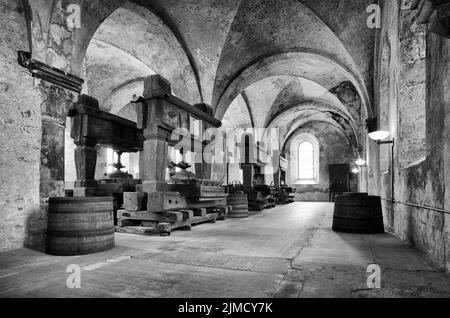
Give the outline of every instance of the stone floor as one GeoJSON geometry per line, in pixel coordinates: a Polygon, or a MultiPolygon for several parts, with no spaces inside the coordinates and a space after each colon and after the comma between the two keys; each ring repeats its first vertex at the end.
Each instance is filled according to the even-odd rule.
{"type": "Polygon", "coordinates": [[[151,237],[116,234],[116,249],[94,255],[75,257],[53,257],[30,250],[23,249],[0,254],[0,297],[178,297],[182,298],[213,297],[299,297],[303,298],[318,297],[450,297],[450,276],[438,271],[425,261],[417,251],[407,248],[391,235],[356,235],[333,233],[331,227],[333,206],[325,203],[296,203],[291,205],[279,207],[244,220],[230,220],[197,226],[190,232],[174,232],[171,237],[151,237]],[[381,289],[368,289],[367,284],[367,268],[369,264],[378,264],[381,268],[381,289]],[[81,267],[81,289],[69,289],[65,283],[69,275],[66,271],[71,263],[81,267]]]}

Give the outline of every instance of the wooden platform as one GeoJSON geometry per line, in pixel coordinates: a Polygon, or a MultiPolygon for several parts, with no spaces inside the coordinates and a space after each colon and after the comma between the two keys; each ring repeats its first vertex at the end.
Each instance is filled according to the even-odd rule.
{"type": "Polygon", "coordinates": [[[132,212],[134,211],[118,210],[118,225],[116,228],[116,232],[124,233],[146,235],[170,235],[171,231],[178,229],[179,230],[191,230],[192,226],[205,223],[215,223],[219,220],[226,220],[229,211],[231,211],[231,207],[225,206],[227,207],[221,207],[206,209],[204,208],[192,210],[166,211],[157,213],[153,212],[140,211],[132,212]]]}

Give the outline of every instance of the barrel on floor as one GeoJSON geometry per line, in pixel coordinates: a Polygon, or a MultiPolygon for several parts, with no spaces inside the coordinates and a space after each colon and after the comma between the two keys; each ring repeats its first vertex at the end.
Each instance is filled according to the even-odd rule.
{"type": "Polygon", "coordinates": [[[49,205],[49,209],[46,252],[51,255],[69,256],[76,255],[82,255],[100,252],[114,248],[114,223],[113,198],[107,197],[74,198],[66,197],[62,198],[50,198],[49,205]]]}
{"type": "Polygon", "coordinates": [[[346,193],[336,197],[333,221],[333,231],[339,232],[361,234],[377,234],[384,233],[383,215],[382,212],[381,198],[377,196],[370,196],[366,193],[346,193]]]}
{"type": "Polygon", "coordinates": [[[230,194],[227,199],[227,204],[232,207],[232,210],[228,213],[228,218],[245,218],[249,217],[249,211],[248,198],[247,194],[243,193],[238,193],[234,194],[230,194]]]}

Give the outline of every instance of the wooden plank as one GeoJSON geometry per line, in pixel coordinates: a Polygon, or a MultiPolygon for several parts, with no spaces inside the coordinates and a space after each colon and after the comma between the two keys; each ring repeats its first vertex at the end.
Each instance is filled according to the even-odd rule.
{"type": "Polygon", "coordinates": [[[149,236],[158,235],[170,235],[171,233],[171,228],[166,222],[155,227],[135,226],[120,227],[116,227],[116,232],[121,233],[140,235],[145,235],[149,236]]]}
{"type": "Polygon", "coordinates": [[[159,214],[168,217],[174,222],[184,221],[185,219],[185,214],[179,211],[167,211],[163,212],[157,213],[154,214],[159,214]]]}
{"type": "Polygon", "coordinates": [[[210,222],[215,223],[218,217],[218,214],[216,213],[212,213],[214,214],[209,214],[205,216],[195,217],[191,220],[191,224],[193,225],[210,222]]]}
{"type": "Polygon", "coordinates": [[[146,212],[144,211],[133,212],[121,210],[118,213],[118,217],[119,219],[140,220],[153,221],[164,222],[171,221],[171,216],[173,221],[177,221],[178,220],[176,216],[159,214],[159,213],[146,212]]]}
{"type": "Polygon", "coordinates": [[[117,227],[121,228],[122,227],[133,226],[137,224],[139,222],[137,222],[130,220],[122,219],[118,219],[117,227]]]}
{"type": "Polygon", "coordinates": [[[157,221],[141,221],[142,228],[143,227],[157,227],[160,223],[157,221]]]}
{"type": "Polygon", "coordinates": [[[116,232],[121,233],[131,234],[148,235],[156,235],[158,234],[155,228],[150,227],[134,226],[118,227],[120,226],[116,227],[116,232]]]}
{"type": "Polygon", "coordinates": [[[191,226],[192,226],[191,220],[186,220],[188,221],[183,221],[172,223],[171,224],[171,230],[178,229],[189,231],[191,230],[191,226]]]}
{"type": "Polygon", "coordinates": [[[225,206],[228,204],[227,203],[226,199],[223,199],[219,200],[201,201],[187,200],[188,208],[189,209],[206,208],[210,208],[220,206],[225,206]]]}

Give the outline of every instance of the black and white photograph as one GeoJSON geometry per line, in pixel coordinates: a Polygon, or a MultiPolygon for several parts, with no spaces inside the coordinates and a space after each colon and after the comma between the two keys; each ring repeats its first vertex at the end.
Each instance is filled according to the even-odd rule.
{"type": "Polygon", "coordinates": [[[298,311],[304,301],[318,299],[450,299],[450,0],[0,0],[0,299],[148,299],[148,308],[159,308],[167,314],[196,314],[204,316],[262,313],[277,316],[287,300],[298,311]]]}

